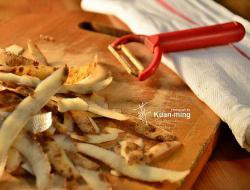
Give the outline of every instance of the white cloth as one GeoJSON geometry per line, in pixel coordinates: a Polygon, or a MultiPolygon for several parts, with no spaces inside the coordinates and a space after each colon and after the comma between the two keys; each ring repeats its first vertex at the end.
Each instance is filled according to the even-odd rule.
{"type": "MultiPolygon", "coordinates": [[[[228,124],[240,145],[250,151],[250,60],[241,54],[230,44],[225,46],[188,51],[163,55],[162,62],[179,75],[199,98],[203,101],[224,121],[228,124]]],[[[129,26],[134,33],[143,34],[152,34],[189,28],[200,26],[226,22],[234,20],[242,23],[245,27],[247,32],[245,37],[241,42],[234,45],[250,57],[250,23],[242,18],[232,13],[223,7],[211,0],[144,0],[83,0],[81,4],[82,8],[89,11],[115,15],[129,26]]]]}

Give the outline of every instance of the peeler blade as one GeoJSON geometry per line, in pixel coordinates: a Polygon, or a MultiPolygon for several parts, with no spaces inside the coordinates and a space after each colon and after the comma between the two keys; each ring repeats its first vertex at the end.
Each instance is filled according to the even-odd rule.
{"type": "Polygon", "coordinates": [[[117,48],[119,51],[120,49],[123,54],[120,55],[116,49],[111,46],[113,45],[109,45],[108,48],[109,50],[114,56],[121,64],[129,74],[134,76],[137,77],[144,69],[143,65],[139,62],[136,58],[125,45],[119,45],[117,48]],[[126,55],[126,59],[125,57],[126,55]],[[127,61],[128,60],[130,61],[127,61]]]}

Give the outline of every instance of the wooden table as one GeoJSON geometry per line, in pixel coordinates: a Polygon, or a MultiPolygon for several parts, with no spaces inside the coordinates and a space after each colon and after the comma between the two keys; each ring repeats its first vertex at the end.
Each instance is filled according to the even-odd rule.
{"type": "MultiPolygon", "coordinates": [[[[227,126],[223,123],[221,126],[221,133],[219,137],[219,141],[217,146],[214,152],[197,181],[193,187],[193,189],[199,190],[214,189],[221,189],[244,190],[250,189],[250,154],[245,151],[246,150],[241,149],[235,140],[227,126]]],[[[52,3],[48,0],[44,0],[42,4],[38,3],[34,0],[20,0],[16,1],[10,0],[0,0],[0,22],[3,22],[11,18],[19,15],[24,14],[35,12],[44,11],[40,6],[49,5],[53,5],[47,8],[54,11],[58,11],[62,8],[65,8],[69,10],[73,10],[80,9],[79,4],[79,0],[67,0],[55,1],[52,3]]],[[[114,22],[116,26],[123,29],[127,27],[113,17],[110,17],[110,22],[114,22]]]]}

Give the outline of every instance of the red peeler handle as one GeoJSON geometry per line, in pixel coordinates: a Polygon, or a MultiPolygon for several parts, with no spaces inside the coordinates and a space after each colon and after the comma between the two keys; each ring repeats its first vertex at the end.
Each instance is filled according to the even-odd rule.
{"type": "Polygon", "coordinates": [[[163,52],[174,52],[208,47],[228,44],[234,42],[240,41],[243,37],[245,33],[245,30],[241,23],[235,22],[228,22],[230,23],[219,24],[208,26],[191,29],[184,30],[172,32],[163,33],[156,35],[148,36],[145,41],[146,45],[148,45],[153,51],[157,45],[159,46],[163,52]]]}
{"type": "Polygon", "coordinates": [[[143,43],[154,53],[153,58],[151,62],[148,66],[143,72],[139,73],[138,77],[141,81],[146,79],[152,75],[160,64],[161,58],[163,52],[174,52],[194,49],[203,48],[214,46],[225,45],[231,43],[240,41],[245,35],[245,30],[243,25],[237,22],[231,22],[227,23],[219,24],[214,25],[196,28],[178,31],[163,33],[155,35],[148,36],[142,35],[135,35],[133,34],[125,36],[116,40],[111,44],[114,49],[121,44],[125,44],[131,42],[138,42],[143,43]]]}
{"type": "Polygon", "coordinates": [[[174,52],[195,49],[221,45],[225,45],[231,43],[239,41],[243,38],[245,34],[245,30],[243,25],[237,22],[228,22],[230,23],[219,24],[191,29],[184,30],[172,32],[163,33],[155,35],[144,37],[144,42],[148,48],[150,48],[154,55],[152,60],[148,67],[138,76],[139,80],[144,80],[151,76],[155,71],[160,63],[162,54],[162,52],[174,52]]]}

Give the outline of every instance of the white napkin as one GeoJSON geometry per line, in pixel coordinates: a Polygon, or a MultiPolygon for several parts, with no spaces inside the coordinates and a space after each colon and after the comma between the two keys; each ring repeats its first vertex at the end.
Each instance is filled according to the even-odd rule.
{"type": "Polygon", "coordinates": [[[240,43],[234,44],[235,48],[231,45],[168,54],[163,55],[162,62],[169,67],[181,77],[198,97],[203,101],[224,121],[228,124],[240,145],[250,151],[250,58],[250,23],[242,18],[234,14],[211,0],[186,0],[184,1],[176,0],[83,0],[81,4],[83,9],[96,12],[115,15],[129,26],[134,33],[143,34],[152,34],[189,28],[226,22],[234,20],[242,23],[245,27],[247,32],[245,37],[240,43]]]}

